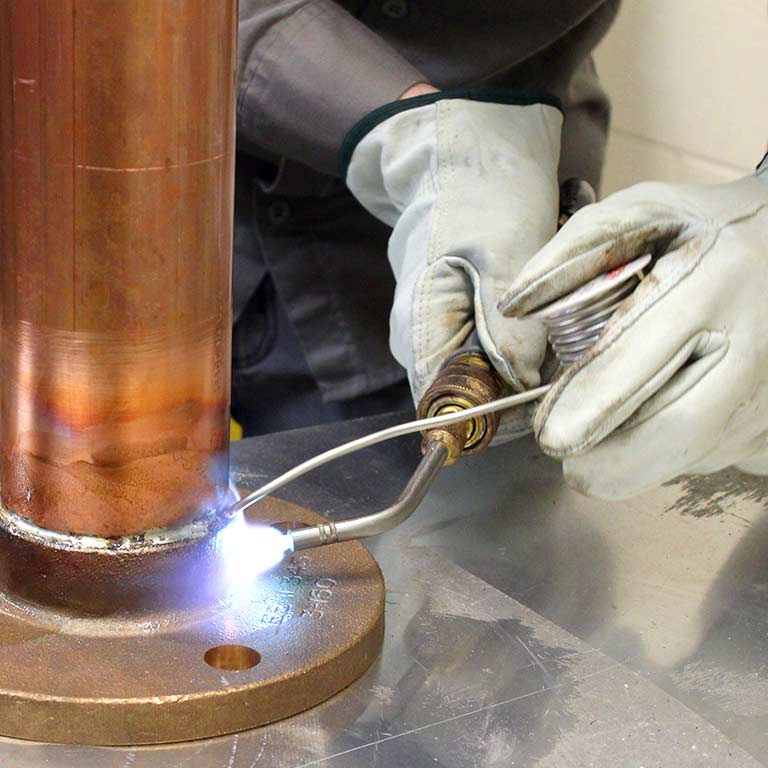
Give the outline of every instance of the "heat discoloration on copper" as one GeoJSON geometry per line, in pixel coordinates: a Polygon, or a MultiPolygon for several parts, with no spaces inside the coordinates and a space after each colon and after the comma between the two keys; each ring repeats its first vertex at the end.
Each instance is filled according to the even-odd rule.
{"type": "Polygon", "coordinates": [[[0,384],[2,388],[2,500],[9,509],[40,527],[70,534],[117,537],[188,522],[218,507],[227,482],[231,252],[234,143],[234,60],[237,16],[235,0],[133,0],[117,3],[106,0],[9,0],[0,9],[0,231],[3,260],[0,384]]]}

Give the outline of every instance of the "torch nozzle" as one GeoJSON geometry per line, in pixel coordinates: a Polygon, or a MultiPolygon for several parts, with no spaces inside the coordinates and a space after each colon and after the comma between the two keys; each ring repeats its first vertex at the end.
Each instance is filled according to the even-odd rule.
{"type": "Polygon", "coordinates": [[[408,519],[421,502],[439,471],[448,460],[448,449],[442,442],[436,441],[429,444],[415,472],[395,503],[384,509],[372,514],[337,522],[329,522],[308,528],[297,530],[290,533],[295,551],[356,539],[377,535],[388,531],[408,519]]]}

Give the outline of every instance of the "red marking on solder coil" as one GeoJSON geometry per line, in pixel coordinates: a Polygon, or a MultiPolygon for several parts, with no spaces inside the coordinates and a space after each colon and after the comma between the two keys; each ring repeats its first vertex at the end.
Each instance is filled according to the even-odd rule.
{"type": "Polygon", "coordinates": [[[625,269],[627,265],[626,264],[620,266],[608,273],[608,278],[613,279],[619,276],[625,269]]]}

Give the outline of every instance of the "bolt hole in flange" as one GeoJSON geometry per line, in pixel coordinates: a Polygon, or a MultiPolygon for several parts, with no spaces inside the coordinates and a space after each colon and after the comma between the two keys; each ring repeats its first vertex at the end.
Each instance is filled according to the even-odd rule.
{"type": "Polygon", "coordinates": [[[204,655],[205,662],[210,666],[221,670],[234,671],[240,671],[256,667],[261,661],[261,655],[254,649],[243,645],[229,644],[216,646],[207,650],[204,655]]]}

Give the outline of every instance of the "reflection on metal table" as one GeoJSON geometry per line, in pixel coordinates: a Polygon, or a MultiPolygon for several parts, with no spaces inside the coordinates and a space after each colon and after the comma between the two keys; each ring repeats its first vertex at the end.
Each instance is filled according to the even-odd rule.
{"type": "MultiPolygon", "coordinates": [[[[367,543],[379,561],[387,583],[386,637],[382,656],[357,683],[313,710],[258,730],[209,741],[135,749],[66,747],[0,740],[0,764],[21,767],[43,765],[113,768],[209,768],[398,766],[404,768],[479,766],[768,766],[768,486],[764,479],[729,471],[694,480],[684,479],[627,502],[605,503],[581,497],[564,486],[558,464],[540,455],[531,438],[496,448],[444,471],[417,513],[402,527],[367,543]]],[[[279,494],[336,520],[374,510],[396,497],[419,459],[417,438],[377,446],[301,479],[279,494]]],[[[235,445],[232,475],[242,487],[252,487],[318,451],[397,421],[394,415],[261,437],[235,445]]]]}

